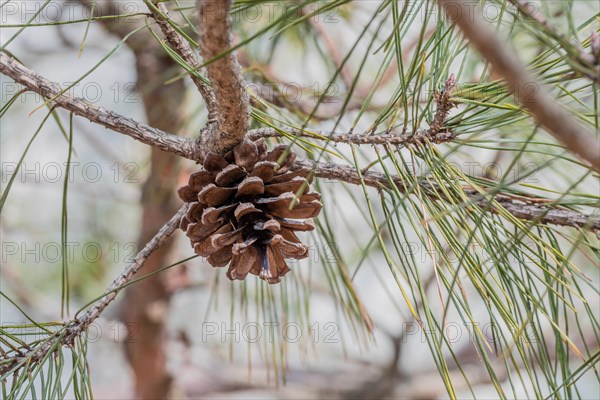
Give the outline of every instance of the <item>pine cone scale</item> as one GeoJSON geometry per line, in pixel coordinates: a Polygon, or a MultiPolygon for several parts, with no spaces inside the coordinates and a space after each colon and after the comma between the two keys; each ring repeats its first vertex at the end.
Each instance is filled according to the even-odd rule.
{"type": "Polygon", "coordinates": [[[238,205],[236,204],[232,204],[216,208],[214,207],[205,208],[200,219],[200,222],[205,225],[209,225],[216,224],[220,221],[224,221],[224,217],[238,205]]]}
{"type": "Polygon", "coordinates": [[[223,267],[227,265],[231,260],[233,255],[231,251],[231,246],[227,247],[222,248],[224,249],[219,250],[208,257],[207,260],[213,267],[223,267]]]}
{"type": "Polygon", "coordinates": [[[243,242],[234,244],[232,247],[232,253],[236,255],[239,255],[243,253],[248,249],[257,241],[257,237],[252,237],[247,239],[243,242]]]}
{"type": "Polygon", "coordinates": [[[262,211],[258,209],[251,203],[240,203],[236,208],[234,212],[235,219],[239,222],[241,222],[242,218],[250,214],[255,213],[262,213],[262,211]]]}
{"type": "Polygon", "coordinates": [[[237,229],[226,233],[216,234],[211,235],[211,243],[213,247],[219,249],[223,247],[232,245],[242,238],[242,235],[244,227],[237,229]]]}
{"type": "Polygon", "coordinates": [[[298,221],[289,219],[281,218],[277,218],[277,222],[283,227],[291,229],[298,231],[312,231],[315,227],[311,220],[302,221],[298,221]]]}
{"type": "Polygon", "coordinates": [[[278,196],[282,194],[287,192],[291,192],[295,193],[299,191],[304,186],[305,189],[308,185],[307,179],[298,176],[287,182],[275,183],[270,184],[265,187],[265,193],[274,196],[278,196]]]}
{"type": "Polygon", "coordinates": [[[229,164],[225,158],[221,156],[217,155],[213,153],[209,153],[205,158],[203,165],[204,169],[209,172],[219,172],[226,168],[229,164]]]}
{"type": "MultiPolygon", "coordinates": [[[[196,221],[200,220],[205,209],[204,205],[198,202],[194,202],[196,203],[192,203],[186,214],[185,218],[182,219],[182,224],[185,220],[185,222],[190,223],[190,221],[196,221]]],[[[186,229],[181,228],[184,230],[186,229]]]]}
{"type": "Polygon", "coordinates": [[[256,164],[254,169],[250,174],[250,176],[257,176],[261,178],[263,182],[267,183],[271,182],[274,178],[275,172],[279,165],[275,162],[267,161],[261,161],[256,164]]]}
{"type": "Polygon", "coordinates": [[[259,221],[254,224],[254,229],[258,231],[268,230],[272,232],[279,232],[281,229],[281,225],[277,220],[273,219],[266,221],[259,221]]]}
{"type": "Polygon", "coordinates": [[[203,188],[198,194],[198,201],[211,207],[217,206],[222,204],[235,194],[236,190],[235,188],[227,187],[219,187],[212,183],[203,188]]]}
{"type": "Polygon", "coordinates": [[[220,225],[206,225],[199,223],[190,223],[187,228],[187,232],[188,236],[194,243],[202,241],[219,229],[220,225]]]}
{"type": "Polygon", "coordinates": [[[308,179],[308,177],[310,173],[310,171],[306,169],[302,169],[290,172],[289,172],[273,177],[273,178],[270,183],[280,183],[289,181],[296,177],[301,177],[306,178],[309,184],[312,183],[312,179],[308,179]]]}
{"type": "Polygon", "coordinates": [[[238,166],[234,164],[230,164],[224,169],[216,175],[215,182],[217,186],[222,187],[226,187],[230,185],[240,179],[246,176],[246,172],[238,166]]]}
{"type": "Polygon", "coordinates": [[[198,171],[190,176],[189,185],[190,188],[197,192],[201,190],[205,186],[215,181],[216,175],[214,172],[204,171],[198,171]]]}
{"type": "Polygon", "coordinates": [[[232,259],[232,268],[228,271],[227,276],[232,280],[244,280],[247,274],[253,270],[258,271],[258,256],[257,252],[255,248],[250,248],[247,253],[243,256],[234,255],[232,259]]]}
{"type": "Polygon", "coordinates": [[[246,196],[254,196],[263,194],[265,191],[265,186],[263,180],[257,176],[252,177],[246,177],[239,185],[237,189],[236,198],[246,196]]]}

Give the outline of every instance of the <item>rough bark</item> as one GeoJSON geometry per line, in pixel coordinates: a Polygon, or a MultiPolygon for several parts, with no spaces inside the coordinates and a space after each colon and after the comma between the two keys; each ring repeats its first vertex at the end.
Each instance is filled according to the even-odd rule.
{"type": "Polygon", "coordinates": [[[208,119],[211,121],[216,118],[217,106],[215,96],[212,88],[200,77],[205,75],[205,71],[201,66],[200,62],[194,54],[191,46],[180,33],[173,28],[167,19],[169,16],[166,6],[158,0],[144,0],[150,12],[160,28],[165,38],[169,45],[194,71],[189,74],[191,79],[204,99],[206,107],[208,111],[208,119]]]}
{"type": "Polygon", "coordinates": [[[242,141],[249,127],[249,100],[244,81],[241,75],[241,67],[236,58],[234,52],[230,51],[233,41],[231,27],[232,23],[230,14],[231,0],[198,0],[199,18],[199,40],[200,52],[207,65],[208,77],[214,89],[217,103],[217,127],[215,131],[201,137],[202,148],[206,151],[222,154],[229,150],[242,141]]]}

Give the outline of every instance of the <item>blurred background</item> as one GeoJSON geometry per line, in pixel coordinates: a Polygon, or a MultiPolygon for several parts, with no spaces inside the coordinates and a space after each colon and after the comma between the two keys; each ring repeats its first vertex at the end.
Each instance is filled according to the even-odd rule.
{"type": "MultiPolygon", "coordinates": [[[[250,275],[245,282],[230,283],[223,273],[194,255],[186,237],[179,231],[151,257],[139,274],[146,277],[127,288],[89,330],[87,356],[95,399],[161,398],[449,398],[445,381],[452,380],[457,398],[497,398],[501,386],[511,398],[533,398],[552,393],[570,374],[560,375],[558,359],[576,369],[598,352],[598,281],[597,237],[564,228],[538,232],[544,241],[525,237],[499,261],[491,255],[505,239],[499,232],[517,232],[510,222],[494,216],[479,228],[482,237],[496,232],[498,243],[471,241],[463,231],[431,232],[419,221],[445,210],[419,206],[419,200],[387,199],[377,190],[320,179],[314,185],[323,195],[324,210],[315,233],[302,237],[311,247],[309,259],[291,263],[292,272],[273,288],[250,275]],[[522,292],[546,299],[535,277],[547,270],[546,261],[559,271],[577,269],[584,284],[571,283],[572,291],[556,290],[563,302],[552,307],[570,309],[555,317],[550,305],[538,305],[547,318],[516,316],[517,340],[501,312],[509,312],[481,294],[469,274],[480,266],[492,282],[513,266],[520,278],[509,279],[517,294],[499,291],[507,309],[528,310],[522,292]],[[449,297],[447,289],[457,269],[466,281],[460,301],[449,297]],[[553,319],[566,328],[564,347],[555,338],[553,319]],[[436,315],[417,324],[413,313],[436,315]],[[435,268],[444,268],[445,277],[436,276],[435,268]],[[421,275],[411,283],[411,270],[421,275]],[[465,263],[463,250],[473,256],[465,263]]],[[[406,132],[426,128],[435,110],[434,95],[453,72],[460,86],[456,96],[463,101],[451,114],[462,143],[437,146],[447,157],[401,152],[408,175],[421,176],[434,170],[432,158],[444,159],[464,176],[493,180],[503,175],[528,193],[563,199],[565,193],[599,195],[598,179],[572,160],[546,134],[532,141],[533,123],[501,97],[488,68],[457,36],[449,34],[432,2],[306,2],[237,2],[233,14],[235,42],[245,44],[236,51],[253,98],[253,127],[262,127],[261,118],[299,128],[305,122],[316,132],[406,132]],[[516,160],[512,144],[523,144],[526,155],[516,160]]],[[[0,231],[2,243],[0,321],[9,333],[27,335],[25,311],[34,321],[63,321],[98,296],[181,205],[175,191],[198,166],[74,116],[72,126],[73,140],[71,164],[67,164],[70,114],[60,109],[51,115],[38,94],[20,93],[21,87],[2,74],[0,131],[2,193],[16,175],[2,210],[0,231]],[[69,312],[60,313],[65,299],[65,260],[60,229],[68,212],[67,253],[69,312]]],[[[177,135],[195,137],[207,121],[200,93],[170,55],[142,1],[2,1],[0,43],[27,66],[94,104],[177,135]]],[[[548,83],[560,81],[539,57],[547,50],[538,27],[524,21],[502,1],[483,2],[485,15],[548,83]]],[[[598,26],[598,3],[571,0],[540,5],[568,35],[576,31],[583,42],[598,26]]],[[[379,148],[329,145],[324,152],[310,142],[294,148],[301,156],[369,168],[387,154],[379,148]]],[[[598,86],[579,78],[563,84],[573,92],[560,100],[587,121],[597,120],[598,86]]],[[[166,1],[172,19],[196,40],[194,1],[166,1]]],[[[594,367],[576,380],[574,397],[597,398],[600,388],[594,367]]],[[[574,203],[578,210],[598,213],[593,201],[574,203]]],[[[569,67],[559,60],[554,71],[569,67]]]]}

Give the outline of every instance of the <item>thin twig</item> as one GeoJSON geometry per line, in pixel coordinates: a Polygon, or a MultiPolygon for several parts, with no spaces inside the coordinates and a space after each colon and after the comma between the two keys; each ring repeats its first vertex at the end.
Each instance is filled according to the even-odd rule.
{"type": "Polygon", "coordinates": [[[583,49],[579,43],[573,43],[556,29],[540,12],[536,12],[538,7],[528,1],[522,0],[509,0],[517,9],[519,13],[540,25],[546,34],[555,39],[559,44],[567,53],[569,58],[576,60],[578,63],[594,72],[582,71],[582,75],[600,84],[600,70],[595,66],[596,62],[595,58],[592,52],[588,53],[583,49]],[[573,46],[576,51],[574,51],[568,46],[573,46]]]}
{"type": "Polygon", "coordinates": [[[115,298],[118,294],[133,278],[153,252],[170,236],[178,229],[180,221],[187,211],[188,206],[184,205],[157,233],[136,256],[133,260],[108,288],[105,295],[101,298],[87,311],[82,315],[66,323],[64,329],[39,345],[16,357],[12,358],[11,362],[5,364],[0,367],[0,375],[17,372],[21,367],[38,363],[45,358],[47,353],[58,346],[72,345],[75,339],[81,336],[94,321],[99,318],[102,313],[115,298]]]}
{"type": "Polygon", "coordinates": [[[351,133],[332,133],[317,131],[301,131],[293,129],[284,130],[282,134],[282,130],[273,128],[259,128],[248,131],[248,138],[255,140],[261,137],[269,137],[298,136],[321,140],[325,140],[337,143],[350,143],[360,145],[386,145],[384,144],[406,146],[411,145],[424,144],[428,141],[437,144],[451,141],[456,137],[449,131],[445,131],[434,133],[429,130],[417,131],[416,133],[402,134],[379,134],[375,135],[364,133],[357,134],[351,133]]]}
{"type": "MultiPolygon", "coordinates": [[[[165,17],[168,18],[168,11],[165,5],[157,0],[144,0],[150,12],[163,33],[170,47],[195,71],[202,73],[204,72],[198,59],[194,54],[191,46],[185,38],[174,29],[165,17]]],[[[214,92],[211,87],[204,82],[197,74],[189,73],[190,77],[198,89],[204,100],[208,111],[208,118],[209,122],[216,119],[217,111],[217,105],[214,92]]]]}
{"type": "Polygon", "coordinates": [[[249,98],[241,72],[241,68],[234,54],[230,49],[233,42],[231,27],[232,23],[230,14],[231,0],[198,0],[200,41],[199,39],[200,52],[207,65],[208,76],[215,92],[218,122],[217,129],[206,134],[201,137],[202,149],[207,152],[224,153],[242,141],[249,127],[249,98]]]}
{"type": "Polygon", "coordinates": [[[430,129],[425,133],[430,136],[434,137],[443,132],[443,128],[446,122],[448,116],[451,109],[455,107],[456,105],[451,99],[452,92],[456,84],[455,74],[451,74],[449,78],[445,82],[443,90],[434,94],[434,96],[437,108],[433,119],[430,125],[430,129]]]}
{"type": "Polygon", "coordinates": [[[545,86],[535,80],[516,56],[514,51],[509,50],[495,31],[490,28],[480,15],[479,10],[475,12],[462,0],[438,0],[445,10],[450,20],[456,23],[466,37],[499,75],[505,78],[509,90],[515,97],[529,111],[537,121],[570,151],[589,164],[595,171],[600,172],[600,147],[594,134],[569,113],[557,102],[550,96],[549,91],[545,86]],[[536,88],[533,92],[525,88],[536,88]]]}

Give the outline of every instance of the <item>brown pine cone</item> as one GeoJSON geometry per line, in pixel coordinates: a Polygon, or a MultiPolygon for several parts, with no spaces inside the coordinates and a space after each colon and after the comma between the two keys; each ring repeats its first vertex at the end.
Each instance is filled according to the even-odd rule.
{"type": "Polygon", "coordinates": [[[296,154],[290,151],[286,145],[279,145],[269,152],[263,138],[256,141],[245,140],[224,156],[213,154],[206,155],[203,165],[204,169],[191,174],[188,185],[179,188],[178,193],[183,201],[190,203],[190,207],[180,226],[190,239],[196,254],[205,257],[213,267],[223,267],[229,264],[227,275],[231,279],[243,280],[249,272],[272,284],[279,282],[281,277],[289,271],[285,258],[301,259],[308,257],[308,247],[299,240],[294,231],[310,231],[315,228],[310,218],[316,217],[321,210],[320,193],[309,192],[311,182],[306,179],[310,171],[306,169],[290,171],[289,167],[295,160],[296,154]],[[296,199],[297,192],[302,194],[296,199]]]}

